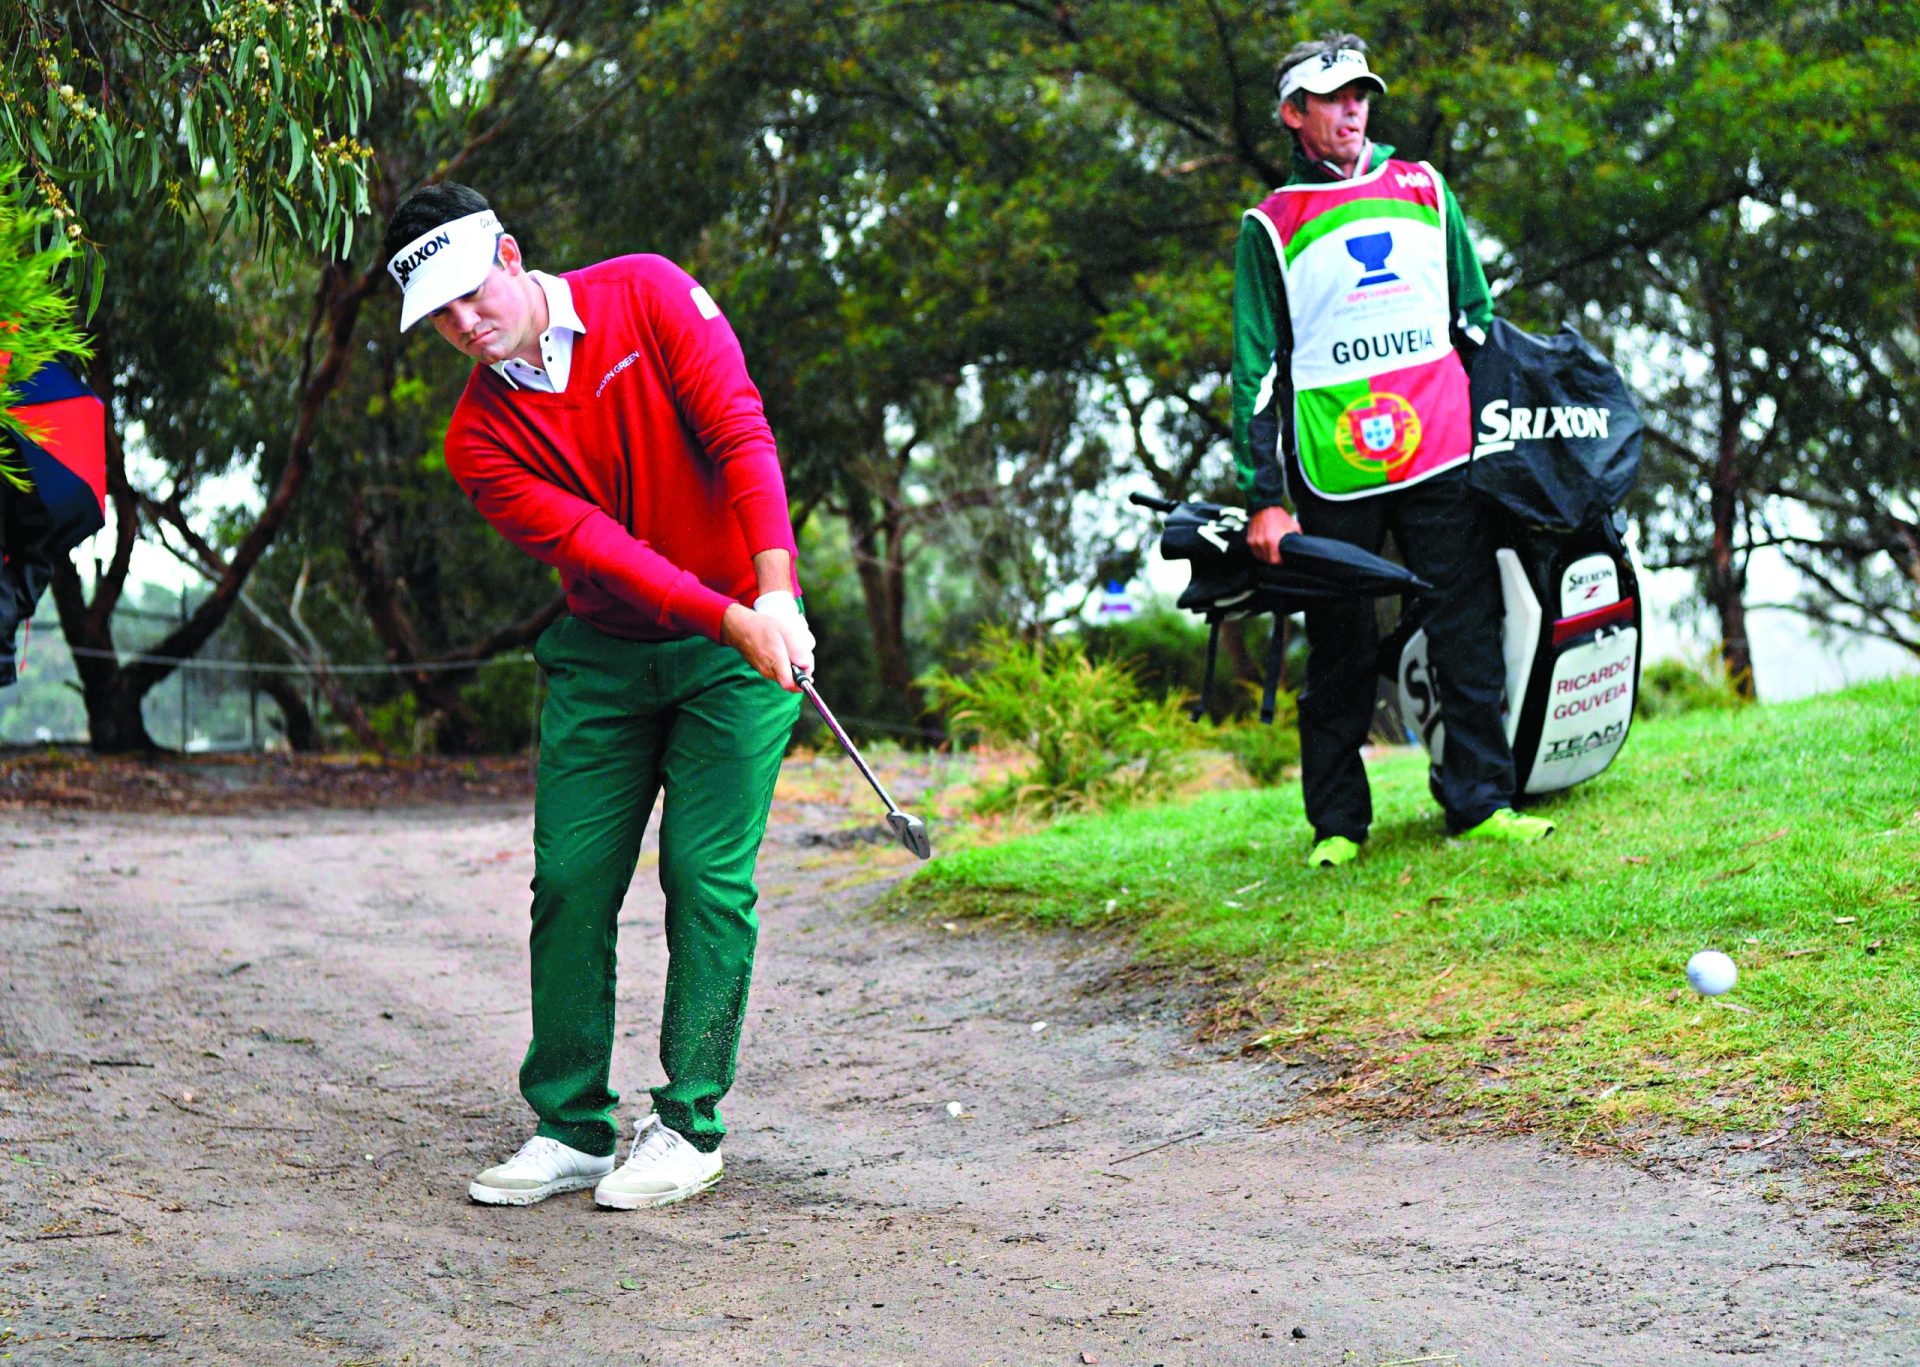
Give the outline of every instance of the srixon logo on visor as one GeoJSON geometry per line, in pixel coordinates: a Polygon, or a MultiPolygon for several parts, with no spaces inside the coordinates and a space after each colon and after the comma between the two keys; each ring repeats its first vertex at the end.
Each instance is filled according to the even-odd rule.
{"type": "Polygon", "coordinates": [[[450,235],[443,231],[422,244],[405,258],[394,263],[391,269],[399,284],[404,288],[414,271],[441,250],[451,245],[450,235]]]}

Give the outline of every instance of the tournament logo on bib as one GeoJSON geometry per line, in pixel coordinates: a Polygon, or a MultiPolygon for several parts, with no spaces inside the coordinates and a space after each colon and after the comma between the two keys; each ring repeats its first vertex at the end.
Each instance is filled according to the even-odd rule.
{"type": "Polygon", "coordinates": [[[1400,276],[1385,267],[1394,247],[1393,236],[1389,230],[1350,238],[1346,245],[1347,254],[1362,267],[1363,273],[1358,285],[1364,287],[1401,280],[1400,276]]]}
{"type": "Polygon", "coordinates": [[[1356,469],[1372,472],[1392,472],[1413,458],[1420,445],[1421,425],[1417,412],[1403,396],[1388,392],[1365,395],[1346,406],[1333,428],[1333,442],[1341,458],[1356,469]]]}

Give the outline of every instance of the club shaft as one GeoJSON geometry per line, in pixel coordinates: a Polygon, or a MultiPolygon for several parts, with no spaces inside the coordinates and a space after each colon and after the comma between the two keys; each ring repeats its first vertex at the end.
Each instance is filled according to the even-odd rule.
{"type": "Polygon", "coordinates": [[[860,754],[854,743],[819,696],[809,676],[796,670],[796,681],[830,730],[892,814],[899,810],[875,774],[860,754]]]}

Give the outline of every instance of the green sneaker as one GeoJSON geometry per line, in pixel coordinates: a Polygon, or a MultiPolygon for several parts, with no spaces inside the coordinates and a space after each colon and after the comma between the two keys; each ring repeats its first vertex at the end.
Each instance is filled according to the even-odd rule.
{"type": "Polygon", "coordinates": [[[1509,808],[1499,808],[1480,823],[1459,835],[1459,839],[1490,841],[1508,843],[1529,843],[1543,839],[1554,834],[1556,827],[1552,821],[1542,817],[1522,815],[1509,808]]]}
{"type": "Polygon", "coordinates": [[[1361,851],[1359,845],[1348,838],[1335,836],[1318,841],[1314,846],[1307,860],[1307,865],[1312,868],[1337,867],[1352,863],[1361,851]]]}

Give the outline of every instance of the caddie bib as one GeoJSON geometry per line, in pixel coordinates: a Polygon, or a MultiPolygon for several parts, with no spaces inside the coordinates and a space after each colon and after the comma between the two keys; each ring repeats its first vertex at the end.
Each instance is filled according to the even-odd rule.
{"type": "Polygon", "coordinates": [[[1440,177],[1429,164],[1390,159],[1364,177],[1340,182],[1284,186],[1248,214],[1268,232],[1279,263],[1292,329],[1293,432],[1303,472],[1316,493],[1336,501],[1364,497],[1423,479],[1467,460],[1471,450],[1470,402],[1466,372],[1450,341],[1444,199],[1440,177]]]}

